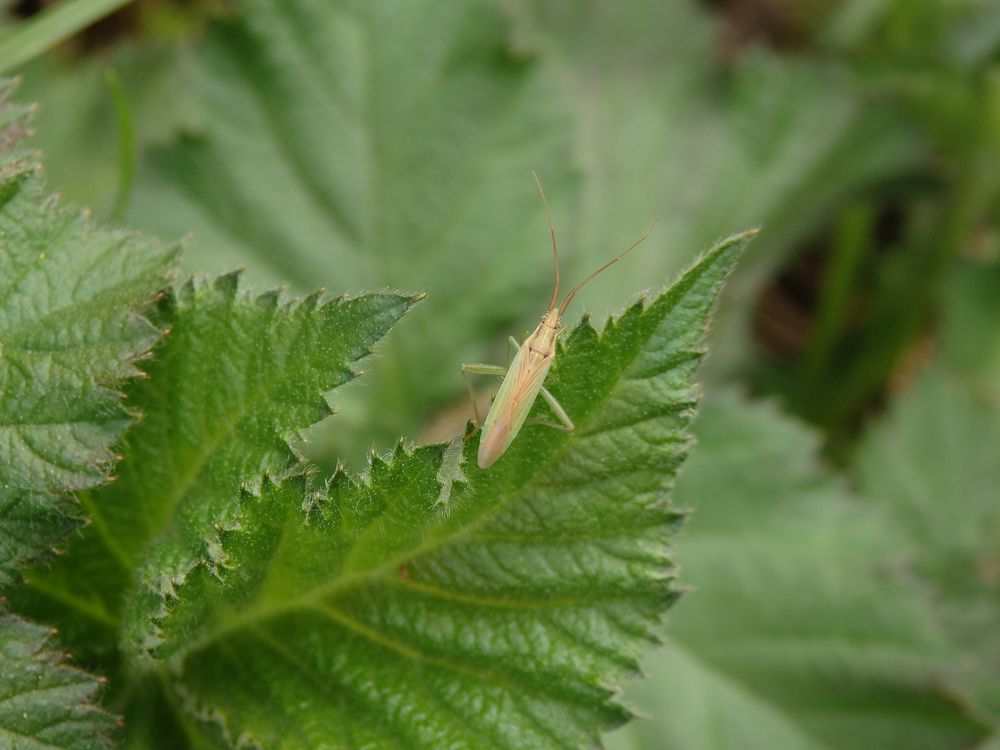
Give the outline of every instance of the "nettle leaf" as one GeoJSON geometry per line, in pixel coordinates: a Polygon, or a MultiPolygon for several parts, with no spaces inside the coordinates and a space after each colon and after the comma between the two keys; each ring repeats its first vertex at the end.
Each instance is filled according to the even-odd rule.
{"type": "Polygon", "coordinates": [[[89,750],[110,745],[109,738],[114,726],[113,718],[95,706],[93,701],[100,686],[100,680],[63,663],[61,654],[51,651],[47,644],[52,631],[9,615],[0,615],[0,747],[25,750],[61,748],[67,750],[89,750]]]}
{"type": "Polygon", "coordinates": [[[5,587],[19,580],[19,570],[60,547],[62,540],[86,521],[72,497],[33,492],[25,489],[13,490],[0,490],[0,587],[5,587]]]}
{"type": "Polygon", "coordinates": [[[127,404],[145,415],[119,446],[125,458],[116,482],[80,496],[93,522],[54,564],[31,572],[29,588],[11,594],[15,607],[60,626],[64,639],[80,657],[107,657],[121,641],[137,643],[131,632],[121,635],[123,611],[157,605],[196,565],[220,565],[216,530],[231,525],[240,491],[255,492],[262,476],[282,473],[296,459],[287,441],[297,439],[298,431],[331,414],[324,394],[355,376],[349,366],[364,356],[418,297],[387,293],[329,300],[317,294],[295,303],[283,302],[276,291],[253,297],[239,291],[236,274],[229,274],[209,283],[197,279],[165,297],[154,314],[155,325],[170,331],[147,364],[148,377],[131,385],[127,404]]]}
{"type": "Polygon", "coordinates": [[[106,481],[115,459],[110,447],[134,418],[122,404],[119,389],[125,380],[139,374],[134,362],[148,351],[160,333],[139,313],[166,283],[179,249],[128,233],[100,228],[84,213],[48,194],[36,153],[29,151],[23,141],[32,109],[8,101],[15,83],[0,82],[0,288],[0,584],[10,583],[19,567],[47,553],[82,519],[65,493],[106,481]]]}
{"type": "Polygon", "coordinates": [[[647,677],[626,693],[648,719],[637,721],[609,738],[611,748],[727,750],[739,748],[780,748],[784,750],[922,749],[975,747],[985,727],[948,686],[949,652],[917,590],[895,574],[912,550],[898,528],[851,496],[842,482],[819,462],[818,436],[777,411],[772,404],[751,404],[730,394],[707,401],[694,428],[699,445],[676,486],[677,503],[696,509],[678,540],[677,558],[693,588],[670,618],[667,644],[642,664],[647,677]]]}
{"type": "Polygon", "coordinates": [[[986,396],[977,396],[969,382],[938,365],[922,375],[915,388],[898,399],[890,416],[869,433],[857,458],[861,484],[866,496],[889,513],[891,521],[913,541],[913,566],[927,584],[929,599],[957,651],[956,673],[968,694],[992,718],[998,740],[1000,736],[1000,576],[1000,463],[997,452],[1000,445],[1000,409],[986,396]]]}
{"type": "Polygon", "coordinates": [[[84,213],[66,206],[47,194],[36,163],[25,159],[8,160],[0,173],[0,278],[4,279],[0,307],[0,385],[0,479],[5,486],[45,489],[85,488],[105,481],[114,457],[109,447],[132,420],[112,385],[137,374],[133,361],[150,348],[160,332],[136,311],[167,283],[166,274],[179,249],[140,239],[136,234],[98,229],[84,213]]]}
{"type": "Polygon", "coordinates": [[[144,611],[157,635],[132,634],[151,657],[170,664],[187,709],[220,725],[232,741],[264,747],[567,748],[598,744],[598,731],[622,723],[630,715],[613,701],[619,675],[635,669],[635,655],[676,595],[666,541],[680,517],[667,502],[670,485],[691,444],[687,428],[698,401],[690,379],[703,355],[699,345],[718,292],[749,234],[720,243],[667,291],[634,305],[599,333],[584,320],[561,346],[548,384],[578,425],[572,435],[542,426],[527,427],[491,471],[475,468],[476,438],[465,442],[464,482],[452,471],[448,502],[442,502],[440,473],[446,445],[397,449],[388,457],[373,456],[366,476],[355,481],[342,471],[314,493],[303,475],[266,483],[259,493],[244,492],[238,520],[219,534],[215,565],[200,565],[144,611]]]}

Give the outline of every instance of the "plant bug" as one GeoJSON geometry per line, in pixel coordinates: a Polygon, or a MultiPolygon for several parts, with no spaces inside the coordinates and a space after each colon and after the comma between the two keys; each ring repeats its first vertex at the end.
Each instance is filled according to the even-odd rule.
{"type": "Polygon", "coordinates": [[[617,256],[593,272],[572,288],[563,300],[557,305],[560,283],[557,240],[549,206],[537,174],[532,172],[543,202],[549,226],[553,254],[555,279],[547,310],[534,332],[521,345],[511,336],[508,341],[518,351],[508,368],[484,364],[462,364],[462,372],[472,400],[477,425],[482,425],[477,461],[480,468],[485,469],[493,465],[507,449],[524,424],[537,397],[540,393],[559,420],[559,424],[542,420],[533,422],[567,431],[574,430],[574,424],[563,408],[543,384],[548,372],[554,361],[561,318],[577,292],[586,284],[606,269],[620,260],[649,236],[659,219],[653,223],[643,236],[617,256]],[[488,412],[485,422],[481,422],[473,388],[469,377],[469,373],[500,376],[503,380],[488,412]]]}

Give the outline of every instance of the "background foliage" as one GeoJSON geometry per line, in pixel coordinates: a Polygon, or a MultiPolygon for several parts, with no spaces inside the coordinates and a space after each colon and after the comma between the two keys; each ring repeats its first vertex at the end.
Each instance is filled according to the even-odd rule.
{"type": "MultiPolygon", "coordinates": [[[[239,740],[311,748],[343,729],[338,741],[423,746],[578,747],[634,710],[645,717],[603,737],[614,748],[982,748],[1000,744],[1000,118],[1000,11],[990,0],[736,0],[608,3],[588,0],[135,2],[83,31],[80,26],[122,4],[78,0],[61,16],[31,13],[48,3],[12,3],[3,22],[0,67],[24,76],[16,100],[3,103],[2,233],[0,579],[7,607],[0,621],[0,746],[224,747],[239,740]],[[606,328],[576,327],[552,385],[589,427],[569,440],[536,432],[493,483],[455,464],[442,485],[443,444],[469,417],[457,363],[503,360],[506,337],[534,327],[551,280],[543,212],[529,174],[541,174],[560,234],[564,278],[577,278],[638,237],[655,215],[664,219],[645,247],[587,288],[567,315],[574,325],[586,308],[601,322],[642,288],[659,287],[725,235],[762,226],[728,283],[709,336],[696,448],[678,478],[671,507],[693,510],[668,557],[662,544],[681,513],[642,498],[670,482],[685,450],[693,363],[670,359],[643,330],[660,296],[606,328]],[[297,615],[286,643],[250,620],[346,576],[364,581],[325,603],[343,638],[378,630],[436,664],[399,677],[393,657],[360,665],[399,691],[370,692],[297,615]],[[647,402],[684,405],[673,414],[636,414],[620,455],[662,466],[609,505],[579,489],[573,455],[616,456],[617,442],[586,445],[609,415],[647,402]],[[398,568],[411,545],[465,528],[480,507],[519,492],[533,489],[543,534],[512,547],[509,535],[537,529],[512,506],[491,544],[398,568]],[[628,371],[627,349],[642,340],[670,366],[640,394],[586,389],[582,372],[628,371]],[[548,686],[517,708],[440,667],[451,659],[488,672],[506,664],[509,686],[548,686]],[[680,577],[685,592],[620,701],[609,699],[680,577]],[[581,596],[585,571],[595,571],[588,597],[616,584],[635,595],[620,613],[588,598],[553,616],[553,601],[581,596]],[[353,698],[392,717],[393,738],[348,718],[336,696],[358,689],[353,698]],[[550,547],[553,527],[609,532],[599,547],[550,547]],[[217,628],[232,636],[199,651],[188,681],[174,679],[195,635],[217,628]],[[361,384],[344,388],[364,356],[421,292],[429,294],[381,344],[361,384]],[[218,695],[217,675],[243,668],[245,691],[218,695]],[[345,545],[370,527],[366,557],[352,559],[345,545]],[[441,497],[467,512],[423,515],[441,497]],[[525,611],[482,606],[535,596],[525,611]],[[437,585],[465,598],[435,601],[437,585]],[[308,296],[321,286],[354,297],[308,296]],[[221,732],[220,711],[240,721],[221,732]],[[102,228],[110,221],[148,234],[102,228]]],[[[694,353],[714,287],[704,288],[698,315],[664,318],[665,331],[694,353]]]]}

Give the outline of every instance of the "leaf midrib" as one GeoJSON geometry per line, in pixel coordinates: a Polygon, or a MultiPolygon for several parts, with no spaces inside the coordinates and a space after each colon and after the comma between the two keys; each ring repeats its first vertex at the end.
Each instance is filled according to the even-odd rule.
{"type": "MultiPolygon", "coordinates": [[[[487,684],[502,683],[513,691],[520,690],[538,694],[540,688],[518,678],[518,674],[500,669],[485,668],[432,655],[421,649],[400,641],[392,636],[353,618],[333,606],[319,604],[308,607],[308,611],[332,621],[341,627],[354,633],[382,648],[398,654],[408,659],[462,675],[487,684]]],[[[565,684],[557,693],[562,699],[573,698],[584,700],[585,696],[574,691],[565,684]]],[[[255,627],[253,631],[256,635],[261,633],[260,629],[255,627]]]]}

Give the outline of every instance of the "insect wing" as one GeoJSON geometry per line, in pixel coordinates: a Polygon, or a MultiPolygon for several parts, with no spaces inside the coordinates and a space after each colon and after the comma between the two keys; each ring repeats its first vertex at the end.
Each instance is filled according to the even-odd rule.
{"type": "Polygon", "coordinates": [[[505,452],[523,425],[540,390],[552,363],[552,357],[539,358],[530,353],[526,345],[522,345],[509,369],[493,402],[483,426],[477,460],[480,468],[488,468],[505,452]]]}

